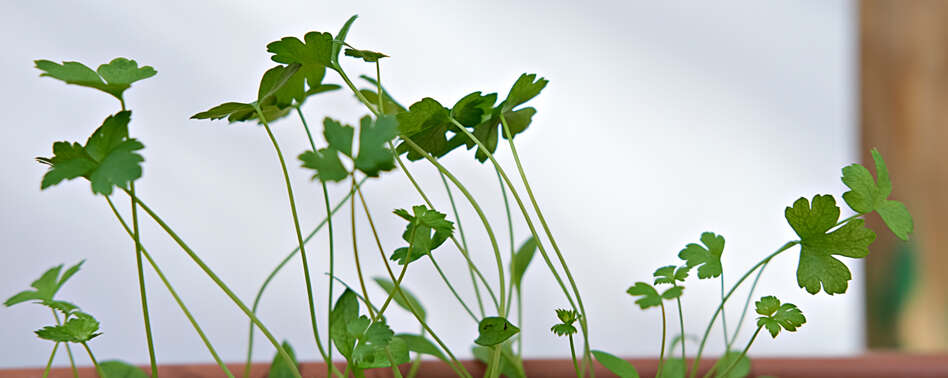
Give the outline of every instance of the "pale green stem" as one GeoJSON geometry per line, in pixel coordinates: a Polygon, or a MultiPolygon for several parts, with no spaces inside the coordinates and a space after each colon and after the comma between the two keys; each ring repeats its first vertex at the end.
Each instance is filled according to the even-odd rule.
{"type": "Polygon", "coordinates": [[[715,321],[717,317],[721,312],[726,302],[741,284],[748,278],[750,274],[762,265],[767,263],[776,256],[799,243],[799,241],[790,241],[785,244],[774,252],[769,255],[756,264],[749,270],[735,283],[722,300],[712,317],[699,344],[699,348],[691,368],[689,376],[693,378],[697,373],[698,367],[705,344],[715,321]]]}
{"type": "MultiPolygon", "coordinates": [[[[156,359],[156,355],[152,333],[143,269],[140,235],[137,206],[131,201],[132,228],[136,259],[137,270],[139,285],[140,299],[146,336],[152,378],[158,378],[158,369],[156,359]]],[[[131,193],[135,195],[135,186],[133,181],[129,185],[131,193]]]]}
{"type": "MultiPolygon", "coordinates": [[[[68,343],[64,343],[66,348],[70,363],[71,370],[73,374],[74,378],[78,378],[78,371],[76,366],[74,357],[71,351],[71,349],[68,343]]],[[[55,320],[57,325],[61,325],[62,324],[55,310],[51,309],[52,314],[55,320]]]]}
{"type": "Polygon", "coordinates": [[[666,337],[666,314],[665,310],[664,301],[661,302],[662,320],[662,338],[661,343],[659,364],[657,370],[656,377],[661,377],[664,364],[664,357],[666,337]]]}
{"type": "Polygon", "coordinates": [[[504,132],[526,191],[530,199],[539,220],[555,252],[574,293],[581,315],[579,319],[584,339],[584,365],[589,367],[591,377],[595,376],[592,363],[588,329],[588,315],[584,307],[581,295],[569,268],[557,244],[549,226],[539,206],[525,173],[511,134],[509,126],[502,111],[500,117],[504,132]]]}
{"type": "MultiPolygon", "coordinates": [[[[683,314],[681,302],[681,298],[680,296],[676,298],[678,310],[680,330],[681,332],[681,346],[682,360],[685,361],[686,355],[686,351],[685,344],[686,342],[685,337],[685,333],[683,321],[683,314]]],[[[677,283],[672,283],[677,287],[677,283]]]]}
{"type": "MultiPolygon", "coordinates": [[[[357,272],[357,275],[363,295],[365,298],[366,302],[371,303],[367,291],[363,275],[359,258],[357,240],[355,214],[356,205],[355,201],[351,201],[351,229],[353,253],[357,272]]],[[[351,175],[352,183],[352,188],[354,191],[356,182],[354,170],[351,175]]],[[[370,317],[375,318],[372,308],[372,306],[368,306],[368,310],[370,317]]]]}
{"type": "Polygon", "coordinates": [[[755,332],[750,340],[747,345],[742,352],[730,365],[727,369],[722,372],[719,376],[723,377],[727,377],[728,373],[735,368],[740,361],[746,354],[760,332],[763,326],[759,326],[755,332]]]}
{"type": "MultiPolygon", "coordinates": [[[[499,184],[505,209],[505,213],[507,220],[511,261],[511,271],[517,270],[515,255],[515,243],[514,232],[511,213],[510,206],[504,182],[497,166],[494,167],[499,184]]],[[[508,288],[508,292],[507,313],[505,317],[509,316],[511,309],[514,285],[512,283],[508,288]]],[[[521,322],[517,324],[523,324],[521,322]]],[[[520,335],[518,335],[519,340],[520,335]]]]}
{"type": "MultiPolygon", "coordinates": [[[[726,348],[730,346],[730,341],[729,343],[726,318],[726,312],[722,310],[721,315],[722,329],[723,333],[724,341],[726,348]]],[[[723,302],[724,295],[724,273],[722,272],[720,276],[720,295],[723,302]]]]}
{"type": "MultiPolygon", "coordinates": [[[[272,270],[262,284],[257,293],[253,302],[252,313],[256,314],[258,308],[264,292],[270,283],[275,277],[299,251],[298,245],[272,270]]],[[[334,214],[340,210],[349,199],[354,194],[350,191],[345,197],[336,204],[329,213],[331,214],[323,219],[309,234],[303,241],[308,242],[321,230],[323,226],[328,224],[334,214]]],[[[250,370],[252,363],[252,356],[254,336],[254,328],[255,324],[251,319],[248,334],[248,347],[245,365],[245,370],[244,377],[249,378],[250,370]]],[[[328,365],[332,366],[337,375],[342,375],[335,366],[327,362],[328,365]]],[[[358,188],[368,179],[364,177],[359,183],[358,188]]],[[[321,353],[325,361],[326,353],[321,353]]],[[[324,191],[324,200],[326,195],[324,191]]]]}
{"type": "MultiPolygon", "coordinates": [[[[464,231],[462,224],[451,189],[443,173],[439,172],[439,174],[448,196],[460,236],[465,252],[468,248],[464,231]]],[[[476,296],[481,317],[486,317],[486,313],[484,307],[479,287],[476,281],[473,264],[469,263],[467,264],[474,291],[476,296]]]]}
{"type": "Polygon", "coordinates": [[[573,336],[572,334],[568,334],[570,346],[571,358],[575,372],[578,378],[582,378],[582,374],[579,367],[576,356],[573,336]]]}
{"type": "MultiPolygon", "coordinates": [[[[290,361],[293,360],[273,335],[233,292],[203,261],[162,219],[143,202],[139,198],[132,196],[130,192],[125,192],[134,200],[179,246],[220,289],[239,307],[241,311],[251,319],[285,360],[290,361]]],[[[297,369],[291,369],[292,373],[295,378],[303,378],[297,369]]]]}
{"type": "Polygon", "coordinates": [[[50,372],[52,363],[57,352],[60,343],[56,342],[46,365],[43,373],[42,378],[47,378],[50,372]]]}
{"type": "MultiPolygon", "coordinates": [[[[139,244],[140,250],[143,256],[144,256],[174,299],[199,336],[206,347],[218,365],[230,378],[235,378],[223,362],[199,325],[179,296],[167,278],[147,251],[143,245],[139,244]]],[[[118,211],[109,197],[105,196],[107,203],[115,216],[129,236],[134,238],[134,234],[118,211]]]]}
{"type": "Polygon", "coordinates": [[[458,300],[464,309],[477,324],[479,320],[473,312],[461,298],[440,267],[434,258],[432,253],[428,253],[429,258],[439,275],[446,284],[452,293],[458,300]]]}
{"type": "Polygon", "coordinates": [[[760,266],[757,274],[752,282],[749,293],[746,300],[743,308],[742,313],[735,328],[734,332],[730,339],[730,342],[727,346],[727,351],[730,351],[733,344],[736,341],[742,327],[744,320],[749,309],[750,304],[752,301],[753,295],[757,285],[765,269],[769,263],[769,262],[760,266]]]}
{"type": "Polygon", "coordinates": [[[96,370],[97,374],[100,378],[106,378],[106,376],[105,375],[93,354],[91,350],[88,346],[86,342],[82,342],[81,345],[84,347],[88,354],[96,370]]]}
{"type": "MultiPolygon", "coordinates": [[[[476,275],[487,291],[495,307],[499,310],[500,306],[497,300],[497,298],[484,276],[470,258],[468,250],[459,243],[456,237],[452,234],[449,238],[465,259],[469,267],[473,269],[476,275]]],[[[399,155],[395,154],[395,159],[400,169],[405,175],[430,209],[437,210],[431,201],[402,161],[399,155]]],[[[390,143],[390,148],[394,151],[395,148],[390,143]]]]}
{"type": "MultiPolygon", "coordinates": [[[[319,349],[322,349],[316,319],[316,313],[310,273],[301,230],[294,197],[290,180],[283,155],[278,143],[275,138],[263,113],[258,104],[254,103],[253,105],[260,120],[263,124],[265,130],[276,152],[283,174],[286,188],[299,247],[307,292],[307,300],[309,305],[310,317],[313,332],[315,341],[319,349]]],[[[331,348],[329,358],[331,359],[331,348]]]]}

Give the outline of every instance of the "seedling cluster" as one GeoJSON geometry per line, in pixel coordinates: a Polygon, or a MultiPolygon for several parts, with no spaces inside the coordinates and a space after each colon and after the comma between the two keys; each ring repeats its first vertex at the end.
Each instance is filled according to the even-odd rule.
{"type": "MultiPolygon", "coordinates": [[[[418,376],[422,354],[444,360],[460,378],[472,376],[427,322],[428,314],[421,301],[402,283],[410,265],[420,269],[434,268],[472,322],[472,353],[487,364],[487,377],[523,377],[522,302],[523,276],[538,251],[569,308],[556,310],[552,333],[566,338],[577,377],[594,376],[594,359],[620,377],[638,377],[635,367],[614,355],[590,348],[588,313],[567,262],[535,197],[513,139],[528,128],[537,110],[524,104],[541,93],[549,81],[534,74],[522,74],[505,94],[474,91],[448,107],[428,96],[405,107],[382,86],[381,65],[387,54],[353,47],[345,41],[355,15],[336,33],[310,32],[301,37],[284,37],[265,46],[275,66],[263,73],[256,96],[245,102],[226,102],[193,115],[193,119],[259,124],[279,160],[298,246],[282,260],[262,284],[251,306],[247,306],[136,192],[134,182],[142,176],[144,144],[130,134],[132,111],[127,109],[123,94],[136,82],[156,75],[154,68],[120,57],[93,70],[80,62],[35,61],[43,76],[105,92],[119,100],[119,109],[96,128],[85,142],[55,141],[51,156],[36,159],[48,167],[41,190],[78,178],[90,182],[93,195],[101,195],[129,237],[136,257],[144,327],[147,338],[152,377],[159,377],[143,270],[146,262],[178,304],[218,365],[230,377],[249,375],[254,337],[258,329],[276,351],[269,377],[301,377],[293,348],[279,341],[256,315],[260,300],[272,279],[298,254],[304,277],[314,346],[327,365],[327,375],[363,377],[367,369],[390,369],[395,377],[418,376]],[[245,371],[232,373],[139,238],[139,209],[148,215],[250,320],[245,371]],[[311,147],[296,154],[298,163],[322,189],[325,218],[313,231],[304,236],[289,172],[290,164],[274,133],[272,123],[296,116],[297,120],[283,122],[304,128],[311,147]],[[473,150],[473,158],[496,172],[507,216],[508,253],[475,197],[496,194],[470,192],[455,175],[438,161],[441,157],[473,150]],[[389,174],[405,174],[424,203],[408,203],[392,212],[406,223],[403,230],[377,230],[361,188],[389,174]],[[311,129],[300,107],[310,98],[346,88],[369,110],[355,125],[325,116],[321,129],[311,129]],[[380,255],[371,258],[353,242],[351,248],[336,245],[333,215],[346,204],[351,204],[349,222],[354,226],[360,204],[380,255]],[[472,207],[488,239],[495,266],[478,266],[469,254],[477,248],[469,248],[454,199],[457,194],[472,207]],[[436,258],[451,248],[463,256],[476,299],[472,305],[458,294],[457,282],[445,275],[436,258]],[[443,204],[436,205],[408,167],[415,161],[437,168],[450,202],[450,218],[443,204]],[[392,303],[413,315],[419,326],[418,331],[395,333],[384,317],[392,303]],[[359,88],[343,69],[341,55],[375,67],[375,77],[361,76],[366,86],[359,88]],[[351,253],[359,281],[350,285],[335,276],[336,253],[351,253]],[[319,260],[328,271],[327,307],[318,306],[311,261],[319,260]],[[329,256],[308,256],[306,246],[325,225],[329,256]],[[386,266],[382,276],[368,277],[359,259],[380,258],[386,266]],[[519,212],[530,233],[516,249],[513,215],[519,212]],[[493,155],[504,144],[511,150],[516,170],[501,166],[493,155]],[[391,250],[381,245],[380,233],[401,232],[401,245],[391,250]],[[332,205],[328,185],[348,185],[349,193],[332,205]],[[127,198],[131,211],[130,221],[119,213],[115,197],[127,198]],[[366,282],[375,282],[387,296],[370,297],[366,282]],[[347,361],[344,370],[333,366],[334,350],[347,361]],[[497,282],[487,281],[482,269],[496,269],[497,282]],[[323,82],[331,71],[344,85],[323,82]],[[316,325],[325,320],[329,334],[323,337],[316,325]],[[334,285],[346,288],[338,297],[333,294],[334,285]],[[574,337],[583,339],[578,357],[574,337]],[[406,373],[398,367],[410,363],[406,373]],[[518,178],[524,189],[514,186],[518,178]]],[[[708,231],[678,252],[678,262],[656,269],[652,282],[636,282],[626,291],[642,309],[661,308],[662,326],[659,377],[695,377],[709,334],[720,316],[726,352],[704,376],[743,377],[751,370],[747,352],[763,329],[775,338],[783,331],[794,332],[807,321],[800,309],[771,295],[756,300],[757,328],[742,349],[735,346],[760,276],[775,257],[799,247],[797,285],[812,294],[845,294],[852,274],[836,256],[864,258],[876,234],[864,225],[863,216],[876,211],[894,234],[905,240],[913,229],[912,218],[902,203],[888,199],[892,187],[882,155],[873,149],[876,177],[858,163],[843,168],[842,182],[850,189],[841,197],[856,214],[840,221],[841,209],[832,195],[803,196],[785,209],[785,218],[800,239],[786,242],[749,269],[726,291],[722,262],[726,238],[708,231]],[[686,364],[686,333],[681,303],[689,276],[720,282],[721,298],[698,344],[692,364],[686,364]],[[740,318],[729,334],[723,310],[737,289],[755,274],[740,318]],[[677,306],[679,334],[666,349],[666,302],[677,306]],[[670,357],[678,346],[680,357],[670,357]]],[[[63,271],[63,265],[49,269],[27,289],[3,303],[8,306],[31,301],[50,308],[55,324],[35,331],[38,337],[54,342],[44,378],[62,343],[76,368],[70,344],[82,345],[101,376],[148,377],[144,371],[118,361],[97,362],[88,344],[101,333],[98,321],[75,304],[55,298],[57,291],[81,268],[81,262],[63,271]]]]}

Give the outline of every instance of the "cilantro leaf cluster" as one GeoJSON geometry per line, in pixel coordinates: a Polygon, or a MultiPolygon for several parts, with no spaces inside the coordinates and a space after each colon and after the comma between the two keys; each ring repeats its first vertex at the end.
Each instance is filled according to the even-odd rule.
{"type": "Polygon", "coordinates": [[[875,163],[877,178],[873,179],[872,174],[863,166],[859,164],[853,164],[842,169],[842,181],[850,190],[843,194],[843,198],[850,208],[860,214],[865,214],[873,211],[877,212],[891,231],[902,240],[907,240],[909,235],[914,229],[913,219],[903,203],[887,199],[893,189],[886,164],[878,150],[873,147],[871,154],[875,163]]]}
{"type": "Polygon", "coordinates": [[[423,257],[444,243],[453,233],[454,227],[453,222],[446,220],[446,215],[437,211],[429,209],[425,205],[412,206],[412,214],[403,209],[398,209],[393,212],[408,222],[402,236],[403,240],[409,243],[409,247],[402,247],[395,250],[390,259],[402,265],[412,262],[423,257]]]}
{"type": "Polygon", "coordinates": [[[378,177],[381,172],[395,169],[394,153],[386,146],[396,136],[397,122],[393,116],[383,116],[375,119],[365,115],[360,121],[358,154],[353,151],[354,127],[339,122],[328,117],[324,119],[324,130],[323,134],[329,146],[315,151],[307,151],[298,156],[303,163],[303,167],[311,169],[316,172],[313,178],[325,181],[338,182],[346,178],[349,172],[340,158],[340,154],[350,159],[354,168],[371,177],[378,177]]]}
{"type": "Polygon", "coordinates": [[[562,336],[571,335],[579,332],[573,324],[579,319],[580,315],[574,310],[556,309],[555,312],[560,322],[551,327],[551,331],[558,336],[562,336]]]}
{"type": "Polygon", "coordinates": [[[802,312],[794,304],[788,303],[781,304],[780,300],[773,296],[766,296],[755,302],[756,312],[762,316],[757,318],[757,323],[759,327],[765,327],[774,339],[781,330],[793,332],[806,323],[806,319],[802,312]]]}
{"type": "Polygon", "coordinates": [[[725,244],[725,240],[723,236],[709,232],[705,232],[701,234],[700,240],[704,246],[693,243],[688,244],[684,249],[679,252],[679,258],[685,261],[688,268],[698,267],[697,274],[700,279],[706,279],[720,276],[723,272],[721,260],[725,244]]]}
{"type": "Polygon", "coordinates": [[[339,298],[331,311],[332,326],[330,330],[330,339],[343,356],[356,368],[365,369],[393,366],[388,356],[391,355],[396,366],[410,361],[408,345],[405,341],[395,335],[382,318],[374,321],[363,315],[359,315],[359,304],[356,294],[351,290],[347,289],[339,298]]]}
{"type": "Polygon", "coordinates": [[[653,286],[645,282],[637,282],[626,290],[627,294],[640,297],[640,298],[635,301],[643,310],[651,307],[656,307],[662,305],[662,300],[668,300],[677,298],[681,296],[684,288],[681,286],[674,286],[664,291],[660,294],[653,286]]]}
{"type": "Polygon", "coordinates": [[[69,61],[58,63],[47,60],[35,60],[36,68],[44,72],[39,76],[50,77],[71,84],[97,89],[113,96],[124,103],[124,91],[131,87],[132,83],[154,76],[158,73],[152,66],[139,67],[137,61],[124,58],[116,58],[106,64],[102,64],[94,70],[79,62],[69,61]]]}

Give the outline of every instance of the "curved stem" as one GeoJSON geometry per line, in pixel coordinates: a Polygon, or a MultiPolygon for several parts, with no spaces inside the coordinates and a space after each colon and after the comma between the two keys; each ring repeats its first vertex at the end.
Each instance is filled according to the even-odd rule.
{"type": "Polygon", "coordinates": [[[664,357],[666,337],[666,314],[665,310],[664,301],[661,302],[662,320],[662,338],[661,343],[659,364],[657,370],[656,377],[660,377],[664,366],[664,357]]]}
{"type": "MultiPolygon", "coordinates": [[[[500,306],[496,296],[492,289],[483,275],[471,259],[467,248],[459,243],[457,239],[452,232],[450,239],[465,259],[470,269],[473,269],[475,274],[486,289],[493,303],[498,310],[500,306]]],[[[401,159],[399,155],[395,154],[395,158],[400,170],[404,173],[420,196],[430,209],[438,211],[425,193],[401,159]]],[[[394,151],[394,147],[390,142],[390,149],[394,151]]],[[[439,170],[442,175],[444,174],[439,170]]]]}
{"type": "MultiPolygon", "coordinates": [[[[137,206],[131,200],[132,231],[136,258],[137,272],[139,284],[140,299],[146,336],[152,378],[158,378],[158,370],[150,320],[143,269],[142,256],[142,248],[140,240],[140,235],[137,206]]],[[[133,181],[129,185],[131,193],[135,195],[135,186],[133,181]]]]}
{"type": "MultiPolygon", "coordinates": [[[[426,332],[430,333],[438,344],[450,357],[452,361],[451,366],[455,373],[463,377],[470,377],[470,375],[459,361],[458,362],[454,355],[427,324],[424,319],[403,293],[400,285],[401,279],[407,269],[408,264],[406,263],[397,280],[395,276],[381,244],[380,239],[368,207],[360,188],[356,187],[356,189],[374,237],[387,272],[394,286],[393,293],[390,294],[386,302],[391,300],[392,294],[396,294],[400,296],[409,308],[408,309],[416,319],[422,327],[422,336],[426,332]]],[[[378,317],[382,316],[384,309],[378,309],[378,317]]],[[[414,236],[409,238],[414,241],[414,236]]]]}
{"type": "MultiPolygon", "coordinates": [[[[298,245],[271,271],[258,290],[252,306],[252,313],[256,314],[264,292],[275,277],[283,268],[299,251],[298,245]]],[[[331,221],[331,217],[342,208],[342,207],[351,197],[353,194],[351,191],[333,207],[328,216],[321,221],[309,234],[303,241],[308,242],[326,225],[331,221]]],[[[248,334],[248,348],[246,356],[244,378],[249,378],[250,371],[252,364],[252,358],[255,324],[251,319],[248,334]]],[[[356,187],[359,188],[368,178],[363,178],[356,187]]],[[[337,375],[340,374],[335,366],[327,363],[336,371],[337,375]]],[[[327,198],[324,190],[324,199],[327,198]]]]}
{"type": "MultiPolygon", "coordinates": [[[[726,317],[726,313],[722,309],[721,315],[722,329],[723,333],[724,341],[726,348],[730,346],[731,343],[729,341],[728,336],[726,317]]],[[[724,273],[722,272],[720,276],[720,297],[723,303],[724,293],[725,295],[724,288],[724,273]]]]}
{"type": "Polygon", "coordinates": [[[310,317],[313,332],[315,341],[319,350],[322,351],[321,341],[317,327],[315,306],[310,273],[301,230],[291,183],[283,154],[262,111],[255,102],[253,105],[258,115],[277,154],[284,178],[286,188],[299,247],[307,292],[307,300],[309,305],[310,317]]]}
{"type": "MultiPolygon", "coordinates": [[[[509,202],[504,182],[500,173],[499,168],[495,165],[495,171],[499,184],[505,209],[505,213],[507,220],[509,239],[511,272],[517,269],[516,265],[514,232],[509,202]]],[[[508,292],[507,313],[505,317],[509,316],[511,309],[514,285],[512,283],[508,288],[508,292]]],[[[522,322],[517,323],[522,325],[522,322]]]]}
{"type": "Polygon", "coordinates": [[[752,301],[753,295],[757,285],[765,269],[769,264],[769,260],[768,262],[760,266],[757,274],[752,282],[747,298],[743,307],[742,313],[737,323],[733,334],[730,339],[730,343],[726,347],[729,352],[733,344],[736,341],[742,327],[743,322],[748,312],[749,306],[752,301]]]}
{"type": "Polygon", "coordinates": [[[571,357],[574,369],[577,376],[577,378],[582,378],[582,374],[581,374],[577,360],[575,351],[573,335],[569,334],[569,338],[571,357]]]}
{"type": "Polygon", "coordinates": [[[93,354],[91,350],[88,346],[86,342],[82,342],[81,344],[85,349],[87,352],[89,356],[91,361],[92,361],[97,373],[100,378],[106,378],[106,376],[105,375],[93,354]]]}
{"type": "MultiPolygon", "coordinates": [[[[356,204],[353,200],[351,203],[351,229],[353,253],[357,272],[357,275],[364,298],[367,303],[371,303],[367,291],[364,278],[362,273],[361,264],[359,259],[358,250],[356,229],[355,214],[356,204]]],[[[355,173],[351,173],[352,189],[354,190],[356,182],[355,179],[355,173]]],[[[367,307],[371,318],[375,318],[374,312],[371,305],[367,307]]]]}
{"type": "Polygon", "coordinates": [[[60,343],[56,342],[43,372],[42,378],[47,378],[50,372],[52,363],[57,352],[60,343]]]}
{"type": "Polygon", "coordinates": [[[582,316],[579,320],[583,332],[584,342],[584,364],[589,366],[591,376],[595,377],[591,356],[591,352],[589,343],[588,324],[588,315],[584,307],[581,295],[569,268],[558,246],[547,222],[537,202],[534,194],[526,176],[508,124],[502,111],[500,117],[505,136],[507,140],[526,191],[530,199],[539,220],[555,252],[574,293],[582,316]]]}
{"type": "Polygon", "coordinates": [[[790,241],[785,244],[774,252],[767,256],[755,265],[749,270],[735,283],[722,300],[711,319],[706,329],[699,345],[699,348],[691,368],[689,376],[693,378],[697,373],[698,367],[705,344],[715,321],[717,317],[721,312],[726,302],[736,290],[749,276],[755,270],[762,265],[767,263],[776,256],[799,243],[799,241],[790,241]]]}
{"type": "MultiPolygon", "coordinates": [[[[686,350],[685,345],[686,343],[684,326],[683,321],[683,314],[681,302],[681,298],[679,295],[676,299],[678,309],[679,321],[681,336],[681,346],[682,360],[685,361],[686,357],[686,350]]],[[[677,286],[676,282],[674,286],[677,286]]]]}
{"type": "MultiPolygon", "coordinates": [[[[265,326],[255,315],[233,292],[203,261],[163,220],[143,202],[138,197],[132,196],[130,192],[125,191],[179,246],[199,267],[240,309],[246,315],[251,319],[284,359],[288,361],[292,361],[292,359],[282,346],[265,326]]],[[[295,378],[302,378],[298,369],[292,369],[291,372],[295,378]]]]}
{"type": "MultiPolygon", "coordinates": [[[[464,249],[466,252],[468,249],[465,234],[452,192],[446,178],[443,173],[439,171],[439,174],[449,199],[454,216],[464,249]]],[[[483,301],[478,284],[475,277],[473,264],[469,262],[467,265],[473,287],[477,301],[478,307],[482,318],[487,316],[484,308],[483,301]]]]}
{"type": "Polygon", "coordinates": [[[747,345],[742,352],[730,365],[730,366],[719,375],[725,378],[729,372],[735,368],[740,361],[746,354],[760,332],[763,326],[758,326],[758,327],[750,340],[747,345]]]}
{"type": "Polygon", "coordinates": [[[434,258],[432,253],[428,253],[429,258],[439,275],[448,287],[453,295],[457,299],[464,309],[469,316],[473,319],[475,323],[479,323],[478,319],[472,311],[462,299],[448,279],[434,258]]]}
{"type": "Polygon", "coordinates": [[[405,143],[424,157],[439,170],[445,174],[448,178],[462,193],[468,200],[478,215],[489,237],[496,261],[499,279],[500,300],[498,314],[501,315],[506,314],[505,307],[506,303],[506,294],[504,290],[506,286],[504,267],[495,235],[483,211],[475,199],[461,182],[433,157],[409,138],[402,138],[405,143]]]}
{"type": "MultiPolygon", "coordinates": [[[[158,276],[193,327],[212,356],[217,364],[225,373],[229,378],[235,378],[223,362],[201,328],[179,296],[167,278],[147,251],[143,245],[139,244],[140,250],[158,276]]],[[[109,197],[105,196],[106,201],[116,218],[130,237],[134,237],[134,234],[118,211],[109,197]]]]}
{"type": "MultiPolygon", "coordinates": [[[[476,143],[480,151],[487,155],[489,159],[495,167],[496,171],[500,174],[518,205],[532,235],[536,240],[538,249],[547,265],[563,292],[574,311],[580,311],[581,316],[583,314],[574,301],[570,293],[552,262],[543,244],[540,240],[539,235],[529,214],[519,194],[510,180],[493,155],[479,139],[465,128],[458,122],[452,118],[452,122],[469,138],[476,143]]],[[[579,319],[581,326],[586,322],[582,317],[579,319]]]]}

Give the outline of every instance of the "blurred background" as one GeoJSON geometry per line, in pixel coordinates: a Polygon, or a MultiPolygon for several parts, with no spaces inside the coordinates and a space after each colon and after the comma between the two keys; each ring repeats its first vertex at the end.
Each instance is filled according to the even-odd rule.
{"type": "MultiPolygon", "coordinates": [[[[948,348],[948,302],[944,232],[948,170],[940,145],[945,141],[946,57],[948,2],[730,1],[711,5],[686,2],[424,2],[176,1],[149,3],[106,1],[68,2],[7,2],[0,6],[0,38],[7,47],[2,59],[4,136],[0,236],[4,243],[0,277],[0,298],[14,295],[50,266],[87,259],[83,269],[58,295],[97,316],[105,333],[90,344],[101,358],[147,363],[133,247],[101,197],[91,195],[87,182],[69,182],[41,192],[38,185],[45,170],[32,158],[49,155],[53,140],[84,140],[119,104],[104,94],[38,76],[33,59],[76,60],[94,67],[121,55],[155,67],[158,76],[135,84],[125,97],[133,113],[132,134],[146,145],[144,172],[137,193],[170,224],[247,303],[268,273],[296,244],[280,167],[263,130],[255,125],[188,120],[191,115],[223,102],[252,100],[262,73],[272,65],[265,44],[312,30],[335,32],[351,14],[360,14],[347,39],[352,45],[389,54],[382,64],[383,83],[403,105],[431,96],[448,106],[473,90],[505,94],[521,72],[537,72],[551,83],[530,105],[539,109],[529,130],[516,138],[527,174],[584,295],[595,348],[626,356],[657,356],[662,331],[659,310],[640,311],[624,290],[663,265],[678,264],[677,252],[709,230],[728,238],[723,261],[727,286],[764,256],[796,236],[784,221],[783,209],[801,196],[844,193],[840,168],[869,160],[868,149],[878,145],[892,172],[895,198],[904,201],[915,217],[916,233],[910,243],[897,242],[874,214],[868,220],[879,235],[866,262],[843,259],[855,277],[844,296],[811,295],[796,286],[797,251],[782,254],[766,271],[754,296],[773,295],[800,306],[809,321],[797,333],[757,342],[750,355],[853,355],[874,347],[932,351],[948,348]]],[[[143,220],[142,241],[169,276],[226,361],[240,361],[246,352],[247,320],[159,228],[143,220]]],[[[302,360],[317,360],[309,326],[302,271],[297,258],[276,278],[263,300],[260,317],[279,338],[291,341],[302,360]]],[[[526,357],[568,357],[568,345],[550,333],[555,308],[568,306],[539,257],[526,273],[524,339],[526,357]]],[[[467,357],[476,329],[426,260],[417,262],[404,282],[427,306],[431,324],[459,356],[467,357]]],[[[153,272],[145,268],[159,362],[180,364],[212,360],[153,272]]],[[[43,365],[52,343],[37,340],[31,331],[52,323],[47,310],[33,305],[0,309],[0,367],[43,365]]],[[[398,246],[404,223],[390,211],[422,203],[402,173],[393,171],[363,188],[388,252],[398,246]]],[[[494,170],[472,160],[473,151],[457,151],[443,160],[478,197],[496,230],[507,228],[502,199],[494,170]]],[[[720,296],[718,282],[690,280],[683,299],[686,333],[700,336],[720,296]]],[[[327,115],[352,124],[367,112],[348,92],[340,91],[311,98],[302,109],[313,126],[327,115]]],[[[320,186],[291,158],[291,172],[305,233],[324,217],[320,186]]],[[[475,261],[493,284],[497,278],[486,236],[469,206],[458,202],[475,261]]],[[[327,310],[327,237],[323,231],[308,245],[319,311],[327,310]]],[[[355,285],[348,207],[336,219],[337,275],[355,285]]],[[[448,245],[436,251],[440,264],[469,304],[475,300],[462,258],[448,245]]],[[[292,158],[310,147],[297,119],[289,117],[273,125],[285,153],[292,158]]],[[[436,171],[425,162],[408,165],[442,212],[450,205],[436,171]]],[[[385,274],[363,216],[354,227],[368,277],[385,274]]],[[[409,314],[393,310],[387,314],[395,331],[414,332],[417,326],[409,314]]],[[[349,58],[343,63],[352,77],[375,73],[372,66],[349,58]]],[[[732,331],[747,292],[742,289],[725,313],[732,331]]],[[[253,357],[268,361],[274,349],[259,337],[253,357]]],[[[524,223],[514,221],[517,246],[530,235],[524,223]]],[[[708,351],[722,352],[722,332],[716,327],[708,351]]],[[[346,195],[348,184],[329,188],[334,203],[346,195]]],[[[498,153],[502,165],[515,169],[507,148],[498,153]]],[[[325,82],[342,84],[336,74],[328,73],[325,82]]],[[[370,286],[373,298],[382,298],[382,290],[370,286]]]]}

